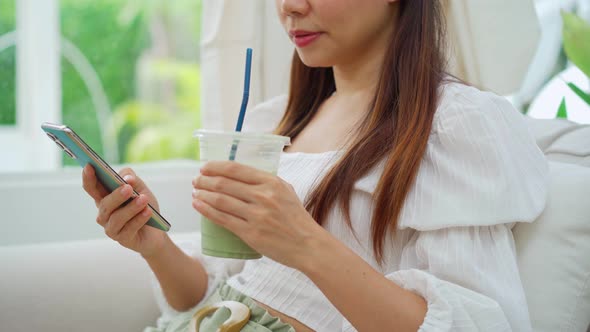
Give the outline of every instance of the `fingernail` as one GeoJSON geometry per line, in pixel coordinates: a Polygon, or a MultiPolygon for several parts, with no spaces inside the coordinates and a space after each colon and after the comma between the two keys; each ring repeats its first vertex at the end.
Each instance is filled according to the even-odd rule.
{"type": "Polygon", "coordinates": [[[143,204],[144,204],[145,200],[145,196],[142,194],[136,198],[136,204],[139,206],[143,204]]]}
{"type": "Polygon", "coordinates": [[[130,175],[126,175],[122,178],[127,182],[128,182],[132,180],[134,178],[130,175]]]}
{"type": "Polygon", "coordinates": [[[131,191],[131,187],[128,185],[124,185],[121,191],[122,196],[126,196],[130,194],[131,191]]]}
{"type": "Polygon", "coordinates": [[[194,188],[192,191],[192,195],[195,199],[198,193],[200,191],[194,188]]]}
{"type": "Polygon", "coordinates": [[[150,209],[146,207],[142,212],[142,215],[146,217],[150,215],[151,215],[151,211],[150,209]]]}

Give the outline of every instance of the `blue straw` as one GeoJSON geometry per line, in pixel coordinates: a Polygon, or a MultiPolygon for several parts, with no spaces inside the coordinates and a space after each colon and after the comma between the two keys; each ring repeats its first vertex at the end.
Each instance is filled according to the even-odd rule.
{"type": "Polygon", "coordinates": [[[241,131],[245,114],[249,98],[250,81],[251,71],[252,49],[248,48],[247,50],[246,59],[245,75],[244,82],[244,86],[243,97],[240,111],[235,131],[239,132],[241,131]]]}
{"type": "MultiPolygon", "coordinates": [[[[246,62],[244,84],[244,88],[242,102],[235,130],[237,132],[241,132],[246,110],[249,98],[250,80],[251,72],[252,49],[248,47],[246,55],[246,62]]],[[[235,156],[237,148],[238,143],[235,139],[230,153],[229,160],[235,160],[235,156]]]]}

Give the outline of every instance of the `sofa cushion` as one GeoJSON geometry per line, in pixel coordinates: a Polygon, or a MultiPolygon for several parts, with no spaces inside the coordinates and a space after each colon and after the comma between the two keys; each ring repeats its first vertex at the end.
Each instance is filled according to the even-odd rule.
{"type": "Polygon", "coordinates": [[[568,163],[579,164],[586,167],[590,167],[590,126],[576,126],[574,130],[568,132],[562,135],[558,138],[546,149],[545,153],[548,159],[556,161],[559,161],[568,163]]]}
{"type": "Polygon", "coordinates": [[[521,276],[527,298],[534,331],[586,331],[590,323],[590,206],[588,199],[590,195],[590,169],[576,165],[550,161],[550,188],[547,206],[542,214],[534,223],[528,224],[521,223],[514,228],[514,232],[521,276]]]}
{"type": "Polygon", "coordinates": [[[525,116],[525,120],[528,125],[530,130],[536,139],[537,144],[543,152],[556,140],[560,137],[580,127],[580,125],[570,121],[562,119],[539,119],[525,116]]]}
{"type": "Polygon", "coordinates": [[[590,167],[590,126],[578,124],[567,120],[559,119],[537,119],[525,117],[531,131],[535,137],[537,144],[549,160],[564,162],[565,163],[578,164],[586,167],[590,167]]]}
{"type": "Polygon", "coordinates": [[[0,284],[0,330],[13,332],[44,331],[83,331],[88,332],[111,331],[141,331],[144,327],[154,324],[158,314],[158,309],[152,293],[151,274],[147,265],[138,254],[105,237],[101,240],[49,243],[8,246],[0,246],[0,261],[2,265],[0,284]]]}

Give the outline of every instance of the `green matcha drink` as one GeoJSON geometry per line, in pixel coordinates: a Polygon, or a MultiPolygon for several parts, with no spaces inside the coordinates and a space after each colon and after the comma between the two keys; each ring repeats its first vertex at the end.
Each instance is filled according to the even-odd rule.
{"type": "MultiPolygon", "coordinates": [[[[234,161],[246,165],[275,174],[278,168],[280,155],[284,147],[290,144],[290,138],[276,135],[236,132],[227,132],[204,130],[196,130],[193,136],[199,139],[200,151],[200,162],[219,160],[230,160],[230,156],[235,156],[234,161]]],[[[215,224],[204,217],[201,217],[201,239],[202,253],[210,256],[241,259],[256,259],[262,256],[252,249],[237,236],[224,228],[215,224]]]]}

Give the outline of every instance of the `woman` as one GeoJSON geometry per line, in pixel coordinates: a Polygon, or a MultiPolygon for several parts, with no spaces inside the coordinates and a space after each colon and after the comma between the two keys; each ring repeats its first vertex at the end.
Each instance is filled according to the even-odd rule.
{"type": "Polygon", "coordinates": [[[91,167],[84,168],[84,187],[100,207],[97,220],[108,236],[141,254],[154,272],[163,291],[165,315],[160,321],[158,331],[184,330],[194,311],[215,298],[240,300],[250,306],[253,315],[243,331],[417,331],[530,331],[526,300],[519,277],[511,228],[517,222],[532,222],[545,205],[547,164],[520,116],[504,99],[449,79],[444,70],[443,29],[439,2],[426,0],[276,0],[280,20],[295,45],[289,96],[271,100],[247,114],[247,130],[272,132],[292,138],[292,145],[282,154],[278,177],[234,162],[209,162],[194,181],[193,206],[198,212],[237,234],[265,257],[243,264],[220,264],[211,258],[191,257],[176,246],[163,232],[143,226],[148,219],[147,202],[157,207],[156,198],[130,168],[121,171],[128,183],[109,195],[97,182],[91,167]],[[120,206],[131,196],[131,185],[141,194],[132,205],[120,206]]]}

